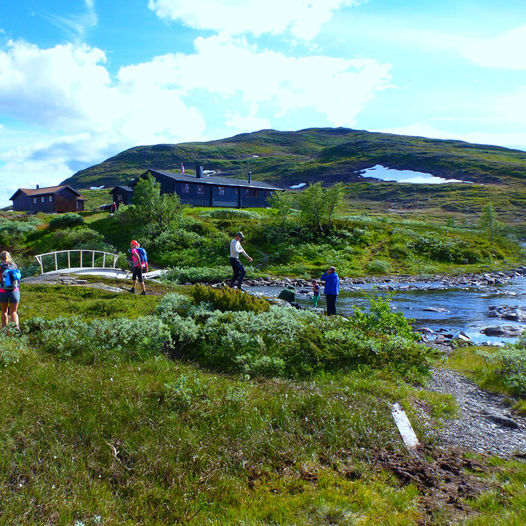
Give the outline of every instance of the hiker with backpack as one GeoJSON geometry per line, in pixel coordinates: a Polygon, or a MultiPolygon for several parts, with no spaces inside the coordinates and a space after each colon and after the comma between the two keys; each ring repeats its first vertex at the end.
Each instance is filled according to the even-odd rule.
{"type": "Polygon", "coordinates": [[[0,300],[1,320],[2,328],[6,327],[8,323],[8,315],[10,316],[16,330],[20,332],[18,313],[18,305],[20,300],[19,281],[21,278],[21,274],[17,266],[12,259],[9,252],[4,251],[0,253],[0,300]]]}
{"type": "Polygon", "coordinates": [[[134,294],[137,281],[141,284],[142,290],[141,295],[146,295],[146,290],[143,278],[143,272],[147,272],[148,270],[147,254],[145,249],[141,247],[138,241],[132,240],[130,244],[130,250],[133,270],[132,275],[133,285],[129,292],[134,294]]]}

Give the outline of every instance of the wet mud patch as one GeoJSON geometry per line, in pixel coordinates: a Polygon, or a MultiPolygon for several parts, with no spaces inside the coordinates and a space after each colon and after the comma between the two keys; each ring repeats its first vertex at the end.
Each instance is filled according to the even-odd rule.
{"type": "Polygon", "coordinates": [[[389,452],[381,452],[374,461],[381,468],[391,473],[403,484],[414,484],[418,489],[421,496],[420,500],[423,514],[421,525],[435,524],[433,517],[446,514],[449,520],[458,519],[471,511],[471,507],[466,501],[477,497],[493,488],[495,484],[479,475],[483,473],[488,473],[491,469],[481,460],[468,458],[465,452],[455,449],[443,450],[423,451],[418,455],[402,455],[389,452]]]}

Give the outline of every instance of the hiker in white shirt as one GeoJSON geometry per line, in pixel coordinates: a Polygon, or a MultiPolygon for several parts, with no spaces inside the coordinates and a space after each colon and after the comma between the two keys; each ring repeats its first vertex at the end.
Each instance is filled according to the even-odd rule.
{"type": "Polygon", "coordinates": [[[246,272],[245,269],[241,263],[239,257],[240,254],[244,254],[251,263],[253,260],[246,252],[242,247],[241,242],[244,238],[243,232],[238,232],[232,240],[230,244],[230,263],[232,267],[233,271],[233,277],[229,285],[233,288],[237,280],[239,290],[242,289],[242,282],[246,272]]]}

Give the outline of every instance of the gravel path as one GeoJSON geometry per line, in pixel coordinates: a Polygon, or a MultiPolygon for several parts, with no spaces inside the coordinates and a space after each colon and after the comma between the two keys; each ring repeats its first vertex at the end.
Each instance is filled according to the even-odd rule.
{"type": "Polygon", "coordinates": [[[432,391],[452,395],[457,401],[459,408],[458,418],[445,421],[444,426],[438,433],[440,439],[444,445],[460,447],[476,452],[492,454],[507,458],[515,455],[526,456],[526,418],[512,414],[506,404],[504,396],[483,391],[471,381],[457,372],[445,369],[434,369],[431,380],[427,388],[432,391]]]}

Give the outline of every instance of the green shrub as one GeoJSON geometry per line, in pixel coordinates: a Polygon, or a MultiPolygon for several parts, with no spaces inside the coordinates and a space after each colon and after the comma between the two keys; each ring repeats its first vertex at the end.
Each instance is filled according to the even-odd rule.
{"type": "Polygon", "coordinates": [[[67,214],[60,215],[52,219],[49,223],[49,229],[54,230],[73,227],[83,225],[84,221],[83,217],[78,214],[74,213],[65,213],[67,214]]]}
{"type": "Polygon", "coordinates": [[[477,354],[481,355],[491,364],[497,367],[497,373],[500,381],[504,383],[511,392],[522,397],[526,397],[526,333],[524,333],[517,343],[508,345],[502,348],[498,348],[492,352],[482,351],[478,351],[477,354]]]}
{"type": "Polygon", "coordinates": [[[165,278],[169,281],[176,283],[186,283],[209,282],[217,282],[222,281],[231,276],[232,270],[230,266],[219,266],[215,267],[187,267],[189,268],[176,267],[172,269],[166,274],[165,278]]]}
{"type": "Polygon", "coordinates": [[[369,335],[379,335],[377,334],[398,336],[409,341],[417,341],[420,335],[414,332],[409,320],[402,314],[393,310],[390,301],[390,297],[382,297],[371,294],[365,294],[369,302],[369,312],[364,312],[358,307],[354,307],[354,315],[351,321],[353,327],[363,333],[369,335]]]}
{"type": "Polygon", "coordinates": [[[371,274],[388,274],[391,270],[391,265],[389,261],[377,259],[374,259],[367,264],[367,271],[371,274]]]}
{"type": "Polygon", "coordinates": [[[165,391],[164,395],[167,402],[175,409],[184,411],[191,407],[197,401],[206,397],[208,387],[206,383],[202,381],[200,377],[195,373],[193,376],[181,375],[173,381],[164,384],[165,391]]]}
{"type": "Polygon", "coordinates": [[[18,249],[22,247],[28,235],[36,230],[36,227],[41,221],[34,217],[32,221],[24,220],[12,220],[0,217],[0,245],[8,248],[12,250],[18,249]]]}
{"type": "Polygon", "coordinates": [[[258,219],[262,216],[256,212],[251,211],[247,210],[231,209],[214,209],[214,210],[202,212],[200,216],[204,218],[221,219],[258,219]]]}
{"type": "Polygon", "coordinates": [[[46,320],[42,318],[34,318],[26,323],[25,327],[29,332],[30,338],[45,351],[63,358],[71,358],[83,363],[112,362],[124,362],[145,359],[159,354],[169,348],[171,342],[170,333],[167,327],[159,318],[150,316],[134,319],[121,318],[112,320],[98,319],[87,322],[78,317],[65,318],[59,317],[52,320],[46,320]]]}
{"type": "Polygon", "coordinates": [[[13,338],[12,332],[4,333],[0,333],[0,368],[5,367],[18,362],[25,347],[25,338],[13,338]]]}
{"type": "Polygon", "coordinates": [[[192,295],[195,302],[199,304],[201,302],[210,304],[213,308],[223,312],[228,311],[244,311],[260,313],[268,311],[270,307],[269,302],[238,290],[226,287],[216,289],[199,284],[193,286],[192,295]]]}

